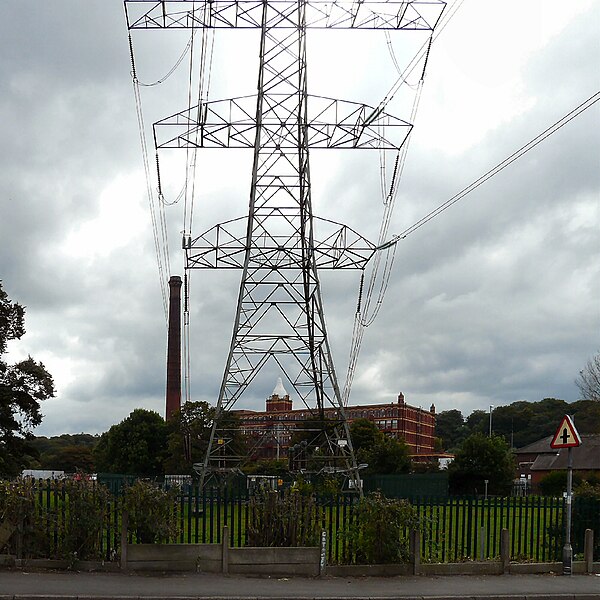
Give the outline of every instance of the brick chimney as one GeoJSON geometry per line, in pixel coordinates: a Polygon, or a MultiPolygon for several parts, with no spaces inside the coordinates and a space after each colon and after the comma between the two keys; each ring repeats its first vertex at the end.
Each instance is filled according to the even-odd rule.
{"type": "Polygon", "coordinates": [[[170,290],[167,353],[166,407],[165,418],[168,421],[176,411],[180,410],[181,406],[181,295],[182,279],[178,276],[172,276],[169,280],[170,290]]]}

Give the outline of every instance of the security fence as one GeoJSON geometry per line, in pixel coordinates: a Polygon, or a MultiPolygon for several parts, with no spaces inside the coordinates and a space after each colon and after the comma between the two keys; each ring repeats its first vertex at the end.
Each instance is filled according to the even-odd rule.
{"type": "MultiPolygon", "coordinates": [[[[422,562],[455,562],[469,560],[490,560],[500,556],[501,529],[510,530],[510,559],[540,562],[560,561],[564,539],[565,502],[563,498],[531,496],[502,498],[448,497],[414,497],[410,502],[419,515],[422,562]]],[[[75,481],[39,481],[22,484],[20,509],[8,507],[7,483],[0,488],[0,514],[5,522],[12,522],[15,530],[3,545],[12,553],[27,557],[117,560],[120,551],[122,502],[120,487],[113,482],[112,491],[102,484],[87,482],[84,496],[75,481]]],[[[220,543],[224,524],[228,526],[229,543],[233,548],[248,545],[251,495],[247,489],[208,489],[201,492],[196,485],[184,483],[178,488],[173,510],[177,534],[169,541],[180,543],[220,543]]],[[[358,499],[354,494],[314,496],[314,527],[327,532],[327,556],[329,564],[348,564],[356,562],[356,553],[348,533],[358,518],[358,499]]],[[[591,528],[600,538],[600,500],[574,497],[572,547],[575,554],[583,553],[584,529],[591,528]]],[[[596,541],[595,560],[600,560],[600,545],[596,541]]],[[[135,534],[129,532],[130,542],[136,543],[135,534]]]]}

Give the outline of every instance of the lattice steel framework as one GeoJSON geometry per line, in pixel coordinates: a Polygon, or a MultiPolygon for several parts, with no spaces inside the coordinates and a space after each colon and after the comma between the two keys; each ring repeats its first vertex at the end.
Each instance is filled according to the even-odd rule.
{"type": "MultiPolygon", "coordinates": [[[[253,148],[254,156],[248,216],[222,223],[197,236],[184,240],[188,268],[234,268],[243,270],[230,349],[220,391],[210,445],[202,469],[202,476],[235,468],[245,459],[234,448],[225,417],[267,362],[274,361],[299,398],[318,422],[325,423],[325,408],[333,407],[335,415],[324,444],[322,432],[316,431],[325,469],[345,469],[355,481],[358,473],[326,331],[318,273],[319,269],[362,269],[374,252],[374,245],[347,226],[312,216],[309,153],[310,148],[397,149],[403,145],[412,125],[367,105],[309,95],[307,89],[306,28],[418,30],[432,31],[446,4],[439,0],[404,2],[327,2],[316,0],[219,0],[158,2],[147,0],[125,0],[128,29],[183,28],[260,28],[258,95],[207,102],[175,114],[155,124],[156,148],[253,148]]],[[[274,435],[270,430],[261,437],[274,435]]]]}

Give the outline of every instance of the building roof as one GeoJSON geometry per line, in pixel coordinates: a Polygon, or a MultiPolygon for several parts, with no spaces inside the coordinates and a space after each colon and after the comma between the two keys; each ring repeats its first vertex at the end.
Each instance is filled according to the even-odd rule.
{"type": "MultiPolygon", "coordinates": [[[[573,466],[574,470],[600,470],[600,434],[582,436],[582,444],[578,447],[572,448],[573,466]]],[[[567,470],[568,453],[568,449],[561,449],[559,450],[553,450],[553,454],[542,454],[537,457],[530,469],[532,471],[567,470]]]]}
{"type": "Polygon", "coordinates": [[[515,452],[517,454],[531,454],[550,453],[555,454],[556,450],[551,448],[550,444],[554,436],[551,435],[542,439],[529,444],[523,447],[516,449],[515,452]]]}
{"type": "Polygon", "coordinates": [[[288,395],[288,394],[283,385],[281,377],[277,378],[277,383],[273,391],[273,395],[276,395],[280,397],[278,398],[283,398],[288,395]]]}

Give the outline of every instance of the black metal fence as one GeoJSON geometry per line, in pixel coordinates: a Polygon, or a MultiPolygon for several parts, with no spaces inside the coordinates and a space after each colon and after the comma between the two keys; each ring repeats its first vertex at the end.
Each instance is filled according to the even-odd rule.
{"type": "MultiPolygon", "coordinates": [[[[442,497],[423,497],[410,500],[420,518],[422,562],[454,562],[467,560],[492,559],[500,556],[501,529],[507,528],[510,533],[510,559],[541,562],[560,561],[564,537],[565,504],[563,498],[527,496],[506,498],[442,497]]],[[[228,526],[229,544],[235,548],[248,543],[247,526],[250,516],[250,496],[246,490],[229,491],[217,489],[206,490],[202,493],[193,484],[180,487],[175,512],[179,531],[173,543],[220,543],[224,524],[228,526]]],[[[73,513],[65,482],[38,481],[35,485],[35,503],[25,529],[12,536],[9,549],[30,557],[64,558],[73,552],[70,541],[74,524],[69,525],[73,513]]],[[[327,532],[328,546],[327,551],[329,563],[353,563],[353,552],[349,544],[347,532],[357,518],[357,496],[340,494],[335,496],[316,497],[317,514],[315,524],[327,532]]],[[[120,494],[107,493],[101,531],[96,541],[96,557],[111,560],[117,559],[120,548],[122,502],[120,494]]],[[[584,530],[591,527],[600,538],[600,501],[576,497],[573,506],[573,548],[576,555],[583,552],[584,530]]],[[[600,559],[600,544],[596,543],[595,560],[600,559]]]]}

